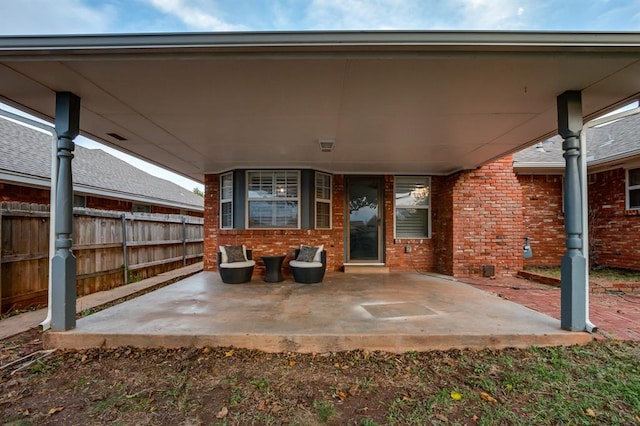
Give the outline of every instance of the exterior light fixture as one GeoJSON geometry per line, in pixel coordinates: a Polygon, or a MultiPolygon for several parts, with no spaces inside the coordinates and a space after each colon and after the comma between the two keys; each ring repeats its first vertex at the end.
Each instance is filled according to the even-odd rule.
{"type": "Polygon", "coordinates": [[[335,143],[335,139],[320,139],[319,142],[320,148],[322,152],[332,152],[334,148],[335,143]]]}

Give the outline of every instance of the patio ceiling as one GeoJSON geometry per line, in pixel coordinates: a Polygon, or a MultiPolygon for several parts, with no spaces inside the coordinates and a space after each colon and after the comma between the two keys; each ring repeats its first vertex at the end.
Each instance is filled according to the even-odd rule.
{"type": "Polygon", "coordinates": [[[11,105],[45,118],[54,117],[55,91],[71,91],[81,97],[81,131],[87,136],[201,181],[206,173],[215,173],[234,168],[313,168],[338,173],[445,174],[476,167],[556,133],[556,96],[567,90],[583,90],[583,113],[587,119],[637,97],[640,92],[640,33],[392,32],[296,33],[239,33],[18,37],[0,37],[0,96],[11,105]],[[333,152],[321,152],[318,139],[336,139],[333,152]]]}

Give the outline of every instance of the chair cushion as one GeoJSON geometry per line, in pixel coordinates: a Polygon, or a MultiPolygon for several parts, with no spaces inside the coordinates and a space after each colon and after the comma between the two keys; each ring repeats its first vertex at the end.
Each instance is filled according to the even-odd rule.
{"type": "Polygon", "coordinates": [[[312,262],[319,248],[315,247],[302,245],[299,252],[298,257],[297,255],[296,261],[305,262],[312,262]]]}
{"type": "Polygon", "coordinates": [[[244,247],[241,245],[237,245],[233,246],[224,246],[227,257],[227,262],[222,263],[229,263],[244,262],[248,260],[244,251],[244,247]]]}
{"type": "MultiPolygon", "coordinates": [[[[321,256],[321,254],[324,250],[324,245],[315,246],[308,246],[301,244],[300,247],[300,252],[302,252],[304,247],[308,247],[315,248],[316,250],[312,260],[314,262],[320,262],[322,261],[321,256]]],[[[297,258],[296,260],[302,260],[298,258],[297,258]]]]}
{"type": "Polygon", "coordinates": [[[307,268],[322,268],[323,266],[324,265],[320,262],[310,261],[303,261],[293,260],[289,262],[290,267],[307,268]]]}
{"type": "MultiPolygon", "coordinates": [[[[230,246],[219,246],[219,251],[221,255],[221,262],[219,263],[229,263],[229,260],[226,249],[225,247],[229,247],[230,246]]],[[[248,260],[247,254],[246,247],[245,245],[241,245],[243,252],[244,256],[244,260],[248,260]]]]}
{"type": "Polygon", "coordinates": [[[221,268],[244,268],[251,267],[255,265],[255,261],[253,260],[248,260],[246,261],[238,262],[222,263],[218,266],[221,268]]]}

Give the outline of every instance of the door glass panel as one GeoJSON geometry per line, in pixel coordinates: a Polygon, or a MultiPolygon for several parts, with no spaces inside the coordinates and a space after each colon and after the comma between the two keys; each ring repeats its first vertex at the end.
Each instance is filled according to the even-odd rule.
{"type": "Polygon", "coordinates": [[[349,261],[380,261],[379,252],[380,254],[379,230],[380,226],[379,209],[379,180],[376,178],[367,178],[351,177],[349,183],[349,261]]]}

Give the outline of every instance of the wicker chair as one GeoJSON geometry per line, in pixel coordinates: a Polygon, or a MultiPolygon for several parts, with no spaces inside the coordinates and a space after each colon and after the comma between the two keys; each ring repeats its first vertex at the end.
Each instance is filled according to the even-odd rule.
{"type": "MultiPolygon", "coordinates": [[[[294,282],[308,284],[322,282],[326,269],[326,250],[322,250],[320,253],[320,262],[315,261],[311,262],[292,260],[289,262],[294,278],[294,282]]],[[[299,256],[300,249],[295,249],[295,258],[299,256]]]]}
{"type": "Polygon", "coordinates": [[[255,262],[252,258],[252,250],[246,248],[246,253],[247,261],[241,262],[222,263],[222,253],[218,250],[217,255],[218,269],[223,282],[229,284],[236,284],[249,282],[251,280],[253,272],[255,266],[255,262]]]}

